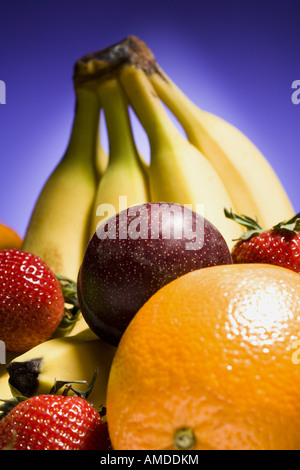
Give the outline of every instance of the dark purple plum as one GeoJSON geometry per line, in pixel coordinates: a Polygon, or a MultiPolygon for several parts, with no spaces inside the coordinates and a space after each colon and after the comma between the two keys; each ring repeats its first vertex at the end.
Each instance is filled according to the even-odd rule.
{"type": "Polygon", "coordinates": [[[79,304],[84,318],[95,334],[112,345],[117,346],[122,335],[132,318],[143,305],[157,290],[178,277],[196,269],[217,265],[232,263],[229,249],[221,233],[205,218],[184,206],[168,203],[150,203],[132,207],[111,217],[99,227],[88,244],[79,273],[77,287],[79,304]]]}

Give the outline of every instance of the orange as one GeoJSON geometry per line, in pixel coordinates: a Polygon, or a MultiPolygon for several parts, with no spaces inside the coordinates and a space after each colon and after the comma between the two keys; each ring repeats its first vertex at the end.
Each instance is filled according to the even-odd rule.
{"type": "Polygon", "coordinates": [[[9,249],[21,249],[22,243],[22,238],[10,227],[4,224],[0,223],[0,250],[9,249]]]}
{"type": "Polygon", "coordinates": [[[290,270],[272,265],[245,264],[209,267],[184,275],[161,289],[149,299],[132,320],[121,339],[111,368],[107,393],[107,417],[112,444],[115,450],[173,450],[177,449],[218,450],[300,450],[300,360],[300,276],[290,270]]]}

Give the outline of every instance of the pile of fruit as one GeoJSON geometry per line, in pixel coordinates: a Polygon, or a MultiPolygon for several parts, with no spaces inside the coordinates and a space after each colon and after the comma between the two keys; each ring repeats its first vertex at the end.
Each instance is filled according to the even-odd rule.
{"type": "Polygon", "coordinates": [[[75,115],[68,147],[38,197],[23,240],[8,227],[0,226],[0,396],[0,449],[13,450],[59,449],[64,450],[154,450],[251,449],[262,450],[299,449],[298,435],[300,374],[298,355],[300,348],[300,215],[296,214],[275,172],[258,150],[239,130],[222,119],[198,108],[161,69],[150,49],[138,38],[131,36],[123,41],[79,59],[74,68],[75,115]],[[130,117],[130,109],[136,114],[149,140],[151,156],[148,164],[137,147],[130,117]],[[109,144],[108,152],[104,151],[99,130],[101,114],[105,120],[109,144]],[[181,123],[186,135],[179,133],[170,113],[181,123]]]}

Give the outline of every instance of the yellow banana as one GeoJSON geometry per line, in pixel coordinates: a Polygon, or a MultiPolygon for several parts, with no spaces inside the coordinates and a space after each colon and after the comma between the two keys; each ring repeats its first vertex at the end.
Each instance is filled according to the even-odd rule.
{"type": "Polygon", "coordinates": [[[99,117],[99,101],[97,95],[91,88],[80,86],[75,88],[76,98],[75,114],[69,144],[63,157],[52,173],[42,189],[32,213],[22,246],[23,250],[37,254],[48,264],[53,271],[75,280],[89,239],[89,227],[91,211],[96,189],[95,152],[96,137],[98,129],[99,117]]]}
{"type": "Polygon", "coordinates": [[[109,78],[99,82],[98,91],[100,103],[104,111],[109,143],[109,155],[108,164],[106,169],[100,180],[94,203],[91,228],[91,235],[95,232],[98,225],[102,223],[105,219],[100,217],[107,214],[106,204],[111,204],[117,213],[120,209],[129,207],[133,205],[144,203],[149,201],[148,187],[147,177],[138,154],[133,137],[128,110],[128,105],[125,94],[115,78],[109,78]],[[119,196],[126,198],[121,203],[119,196]],[[120,208],[120,203],[125,205],[120,208]]]}
{"type": "Polygon", "coordinates": [[[151,158],[149,170],[150,192],[151,200],[178,203],[183,205],[188,204],[192,205],[193,209],[202,212],[204,206],[204,216],[219,229],[230,248],[232,245],[232,240],[239,237],[241,233],[240,229],[236,230],[224,217],[224,207],[235,207],[221,179],[209,161],[204,157],[200,151],[181,135],[167,114],[160,100],[143,70],[132,65],[124,65],[119,72],[119,78],[132,106],[148,136],[151,150],[151,158]]]}
{"type": "Polygon", "coordinates": [[[8,373],[3,373],[5,374],[0,375],[0,399],[5,400],[7,400],[13,397],[8,381],[9,380],[9,376],[8,373]]]}
{"type": "Polygon", "coordinates": [[[217,116],[202,110],[193,103],[171,79],[158,66],[148,74],[151,82],[159,96],[182,125],[190,142],[204,154],[214,167],[222,179],[233,202],[239,213],[247,214],[253,218],[257,217],[265,228],[271,227],[280,220],[286,220],[294,215],[294,210],[288,197],[278,177],[267,160],[252,142],[239,130],[225,120],[217,116]]]}
{"type": "MultiPolygon", "coordinates": [[[[25,396],[29,396],[49,393],[56,380],[73,381],[85,381],[90,382],[96,370],[98,371],[96,382],[88,399],[97,407],[105,405],[107,381],[111,365],[115,352],[115,348],[102,341],[93,334],[89,328],[77,335],[49,340],[35,347],[26,353],[14,358],[7,367],[9,378],[9,383],[12,395],[21,394],[25,396]]],[[[81,384],[77,384],[73,386],[79,390],[85,390],[87,385],[81,384]]]]}
{"type": "Polygon", "coordinates": [[[68,332],[67,333],[68,336],[74,336],[80,334],[89,328],[81,312],[80,312],[78,316],[78,318],[71,330],[68,332]]]}

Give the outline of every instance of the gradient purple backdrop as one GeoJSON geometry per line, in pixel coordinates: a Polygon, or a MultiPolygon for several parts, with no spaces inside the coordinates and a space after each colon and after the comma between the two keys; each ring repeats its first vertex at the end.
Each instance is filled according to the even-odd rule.
{"type": "MultiPolygon", "coordinates": [[[[44,183],[62,156],[68,143],[73,118],[74,102],[72,75],[74,62],[82,55],[107,46],[133,34],[144,40],[153,51],[159,63],[180,87],[202,108],[217,114],[239,127],[262,151],[278,174],[291,199],[296,211],[300,211],[299,190],[300,105],[292,104],[292,82],[300,78],[300,1],[213,1],[123,0],[99,1],[93,0],[29,1],[2,0],[0,6],[0,79],[6,83],[6,105],[0,105],[0,221],[13,227],[23,236],[35,201],[44,183]]],[[[145,139],[137,134],[138,143],[148,151],[145,139]]]]}

